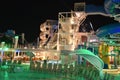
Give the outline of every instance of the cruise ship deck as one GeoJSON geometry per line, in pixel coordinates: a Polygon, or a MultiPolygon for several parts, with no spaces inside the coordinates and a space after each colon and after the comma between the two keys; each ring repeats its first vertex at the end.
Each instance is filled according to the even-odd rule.
{"type": "MultiPolygon", "coordinates": [[[[67,12],[59,12],[58,15],[58,21],[54,20],[47,20],[43,23],[40,26],[40,34],[37,41],[36,46],[31,44],[25,44],[24,34],[22,34],[22,39],[19,38],[19,36],[15,36],[15,33],[14,35],[12,43],[8,43],[5,41],[1,41],[0,48],[0,80],[120,80],[120,67],[119,69],[120,63],[120,14],[116,15],[112,15],[108,17],[112,17],[111,16],[118,22],[105,25],[94,31],[92,23],[87,19],[89,15],[100,14],[105,16],[109,15],[105,13],[87,13],[83,10],[85,9],[85,3],[83,2],[84,3],[75,4],[75,11],[67,12]],[[53,60],[52,61],[54,62],[47,62],[49,61],[53,60]],[[83,11],[79,11],[79,9],[81,10],[82,9],[83,11]]],[[[120,7],[118,3],[117,6],[119,10],[120,8],[120,7]]]]}
{"type": "Polygon", "coordinates": [[[31,68],[28,62],[28,64],[15,64],[17,63],[11,64],[13,65],[8,64],[4,66],[1,66],[0,73],[0,80],[120,80],[120,70],[116,69],[103,69],[104,75],[105,76],[101,79],[99,74],[100,74],[98,70],[96,69],[91,65],[87,66],[79,65],[79,64],[74,66],[65,64],[64,65],[58,64],[55,63],[55,64],[48,63],[47,65],[42,64],[42,68],[39,63],[39,61],[36,66],[32,65],[31,64],[31,68]]]}

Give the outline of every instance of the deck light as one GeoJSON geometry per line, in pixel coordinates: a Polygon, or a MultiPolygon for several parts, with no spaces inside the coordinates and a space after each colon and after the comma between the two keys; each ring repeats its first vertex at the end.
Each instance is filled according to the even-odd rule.
{"type": "Polygon", "coordinates": [[[20,38],[18,37],[20,36],[15,36],[16,39],[20,38]]]}

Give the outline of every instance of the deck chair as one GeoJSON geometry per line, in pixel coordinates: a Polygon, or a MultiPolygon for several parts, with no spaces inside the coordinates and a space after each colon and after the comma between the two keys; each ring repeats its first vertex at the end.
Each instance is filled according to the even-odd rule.
{"type": "Polygon", "coordinates": [[[58,64],[58,68],[56,70],[57,75],[60,76],[62,75],[63,67],[62,68],[63,65],[62,64],[58,64]]]}
{"type": "Polygon", "coordinates": [[[3,65],[1,66],[6,65],[6,59],[3,59],[2,63],[1,61],[2,64],[3,65]]]}
{"type": "Polygon", "coordinates": [[[32,61],[30,64],[30,70],[35,70],[36,66],[35,67],[35,62],[32,61]]]}
{"type": "Polygon", "coordinates": [[[41,62],[36,62],[36,70],[37,72],[41,71],[42,67],[41,69],[41,62]]]}
{"type": "Polygon", "coordinates": [[[17,64],[21,65],[22,64],[22,60],[18,60],[17,64]]]}
{"type": "Polygon", "coordinates": [[[64,77],[67,77],[68,75],[68,64],[64,64],[63,73],[64,77]]]}
{"type": "Polygon", "coordinates": [[[73,73],[75,69],[72,64],[69,66],[68,73],[68,75],[71,77],[73,77],[73,73]]]}
{"type": "Polygon", "coordinates": [[[53,74],[55,74],[56,76],[57,72],[57,67],[58,65],[54,63],[53,68],[52,72],[53,70],[53,74]]]}
{"type": "Polygon", "coordinates": [[[48,63],[47,72],[50,73],[52,72],[52,63],[48,63]]]}
{"type": "Polygon", "coordinates": [[[42,70],[43,74],[48,73],[46,72],[47,70],[47,63],[42,63],[42,70]]]}

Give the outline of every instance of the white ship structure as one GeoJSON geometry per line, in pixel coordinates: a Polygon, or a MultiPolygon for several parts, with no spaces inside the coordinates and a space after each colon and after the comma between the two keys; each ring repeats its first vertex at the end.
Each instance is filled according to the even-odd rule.
{"type": "MultiPolygon", "coordinates": [[[[92,23],[89,23],[89,31],[86,31],[85,26],[84,24],[87,16],[89,15],[100,14],[98,13],[87,13],[84,11],[85,3],[79,3],[84,6],[83,7],[82,11],[77,11],[77,5],[74,11],[66,12],[59,12],[58,16],[58,20],[51,20],[49,19],[40,25],[40,33],[39,38],[37,43],[37,47],[31,46],[33,47],[29,46],[20,47],[18,43],[18,41],[19,37],[15,37],[15,40],[14,47],[5,49],[5,42],[1,42],[1,47],[0,49],[1,53],[0,57],[1,61],[8,57],[5,57],[5,53],[7,53],[11,52],[12,56],[13,54],[13,59],[17,59],[16,60],[20,59],[24,59],[24,61],[29,61],[31,57],[33,61],[46,60],[47,58],[47,60],[64,64],[70,64],[75,63],[80,64],[85,63],[87,66],[87,63],[89,63],[93,65],[100,71],[103,69],[104,65],[104,64],[113,65],[116,67],[119,65],[120,65],[120,40],[120,25],[119,20],[120,22],[119,15],[119,14],[111,17],[115,17],[118,22],[119,23],[117,23],[106,25],[100,28],[95,32],[93,29],[92,23]],[[107,27],[108,25],[109,29],[107,27]],[[116,49],[116,53],[115,51],[116,49]]],[[[100,15],[108,15],[103,13],[103,14],[100,15]]]]}

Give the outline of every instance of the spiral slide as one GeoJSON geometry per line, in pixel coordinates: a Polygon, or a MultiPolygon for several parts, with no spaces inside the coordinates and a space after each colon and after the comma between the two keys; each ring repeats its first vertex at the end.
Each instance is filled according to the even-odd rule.
{"type": "Polygon", "coordinates": [[[54,26],[56,25],[52,26],[52,29],[50,34],[47,40],[44,45],[44,46],[48,44],[48,43],[53,45],[50,47],[53,48],[57,46],[56,43],[57,43],[57,39],[55,38],[57,38],[57,34],[56,33],[58,29],[58,26],[54,26]]]}

